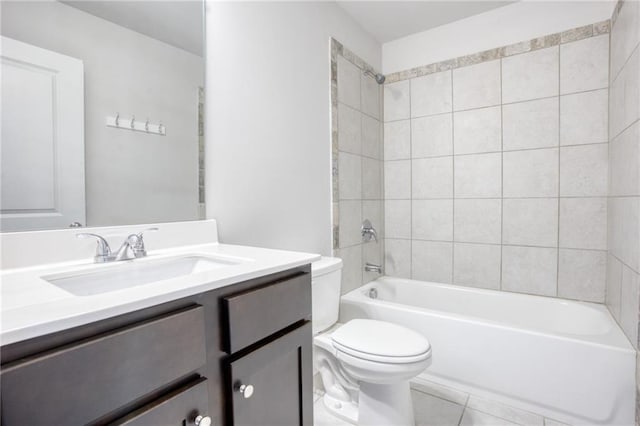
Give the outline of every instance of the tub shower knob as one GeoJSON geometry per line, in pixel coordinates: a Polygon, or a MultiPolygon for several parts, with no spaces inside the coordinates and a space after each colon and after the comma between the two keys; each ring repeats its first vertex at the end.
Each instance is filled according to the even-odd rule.
{"type": "Polygon", "coordinates": [[[251,385],[239,384],[241,385],[237,386],[237,391],[241,393],[245,399],[251,398],[254,392],[254,387],[251,385]]]}
{"type": "Polygon", "coordinates": [[[211,418],[208,416],[206,416],[199,415],[195,418],[194,422],[196,426],[211,426],[212,422],[211,418]]]}

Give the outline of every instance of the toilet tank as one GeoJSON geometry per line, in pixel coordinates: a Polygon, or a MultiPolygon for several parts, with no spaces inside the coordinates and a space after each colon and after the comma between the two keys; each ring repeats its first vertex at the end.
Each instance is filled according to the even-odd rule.
{"type": "Polygon", "coordinates": [[[342,260],[338,258],[326,257],[322,257],[321,260],[312,263],[312,324],[313,334],[315,335],[329,328],[338,321],[341,283],[342,260]]]}

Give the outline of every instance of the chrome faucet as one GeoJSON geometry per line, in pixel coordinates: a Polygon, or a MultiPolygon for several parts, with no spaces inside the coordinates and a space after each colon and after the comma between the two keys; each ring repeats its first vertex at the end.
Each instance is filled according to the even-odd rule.
{"type": "Polygon", "coordinates": [[[88,238],[92,237],[97,239],[96,253],[94,259],[95,263],[102,263],[127,260],[143,257],[147,255],[143,237],[143,232],[148,231],[157,231],[159,228],[149,228],[136,234],[130,234],[125,240],[114,255],[109,245],[105,238],[97,234],[91,233],[82,233],[76,234],[76,238],[88,238]]]}
{"type": "Polygon", "coordinates": [[[362,224],[361,229],[361,233],[363,241],[368,242],[372,240],[372,239],[376,242],[378,242],[377,233],[376,231],[369,220],[370,219],[365,219],[362,224]]]}

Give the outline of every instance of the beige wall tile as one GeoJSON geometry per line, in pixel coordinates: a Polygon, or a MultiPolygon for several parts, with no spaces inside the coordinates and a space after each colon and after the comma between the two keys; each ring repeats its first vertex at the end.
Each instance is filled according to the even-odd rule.
{"type": "Polygon", "coordinates": [[[607,251],[559,249],[558,286],[558,296],[573,299],[599,303],[604,303],[605,299],[607,251]]]}
{"type": "Polygon", "coordinates": [[[453,122],[451,113],[431,116],[416,118],[411,120],[411,141],[412,147],[411,152],[412,158],[420,158],[438,156],[453,155],[453,122]]]}
{"type": "Polygon", "coordinates": [[[607,196],[608,156],[608,144],[596,144],[591,145],[564,147],[560,147],[560,196],[607,196]]]}
{"type": "Polygon", "coordinates": [[[559,143],[559,97],[516,103],[503,106],[503,146],[505,151],[509,151],[522,149],[556,147],[559,143]]]}
{"type": "Polygon", "coordinates": [[[454,240],[458,242],[501,244],[502,204],[502,199],[456,199],[454,211],[454,240]]]}
{"type": "Polygon", "coordinates": [[[596,37],[592,37],[571,43],[562,44],[560,47],[560,90],[561,94],[572,93],[604,88],[608,88],[609,50],[609,34],[604,34],[596,37]]]}
{"type": "Polygon", "coordinates": [[[417,117],[442,113],[452,111],[452,94],[451,71],[445,71],[411,79],[411,117],[417,117]]]}
{"type": "Polygon", "coordinates": [[[500,289],[501,275],[501,245],[470,244],[460,243],[454,243],[454,273],[453,284],[460,285],[492,289],[500,289]]]}
{"type": "Polygon", "coordinates": [[[453,70],[453,102],[454,110],[457,111],[483,107],[488,106],[499,105],[501,101],[500,60],[496,60],[459,68],[453,70]]]}
{"type": "Polygon", "coordinates": [[[459,156],[455,156],[455,196],[462,198],[495,198],[501,196],[502,186],[501,178],[502,166],[501,153],[489,153],[487,154],[479,154],[459,156]]]}
{"type": "Polygon", "coordinates": [[[504,290],[531,294],[551,296],[556,296],[557,292],[557,264],[558,254],[557,249],[553,248],[527,247],[515,246],[502,246],[502,289],[504,290]]]}
{"type": "Polygon", "coordinates": [[[506,152],[503,155],[503,163],[504,171],[503,175],[504,189],[504,197],[554,197],[558,196],[559,175],[558,170],[558,159],[559,151],[555,148],[550,149],[546,149],[506,152]]]}
{"type": "Polygon", "coordinates": [[[452,283],[453,242],[434,242],[428,241],[412,240],[412,278],[414,279],[442,283],[452,283]]]}
{"type": "Polygon", "coordinates": [[[454,154],[467,154],[487,152],[497,152],[502,150],[502,143],[501,106],[496,107],[484,108],[454,113],[453,119],[454,127],[454,154]]]}
{"type": "Polygon", "coordinates": [[[447,200],[412,200],[412,227],[411,238],[424,240],[449,241],[453,241],[453,199],[447,200]]]}
{"type": "Polygon", "coordinates": [[[386,160],[411,159],[411,124],[410,120],[399,120],[401,121],[388,122],[384,124],[384,159],[386,160]]]}
{"type": "Polygon", "coordinates": [[[443,157],[420,159],[416,159],[412,160],[412,199],[418,199],[445,198],[453,198],[453,157],[448,157],[443,157]]]}
{"type": "Polygon", "coordinates": [[[559,51],[558,46],[551,47],[502,59],[502,102],[507,103],[529,100],[559,95],[559,51]]]}
{"type": "Polygon", "coordinates": [[[384,122],[404,119],[408,119],[410,115],[410,94],[409,92],[410,84],[408,80],[398,82],[384,85],[384,94],[383,98],[384,108],[384,122]]]}

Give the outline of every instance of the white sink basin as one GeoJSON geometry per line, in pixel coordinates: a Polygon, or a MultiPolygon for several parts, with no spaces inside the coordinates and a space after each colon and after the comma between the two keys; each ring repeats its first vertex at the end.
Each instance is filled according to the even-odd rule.
{"type": "Polygon", "coordinates": [[[101,271],[65,273],[42,277],[46,281],[74,295],[81,296],[86,296],[104,293],[149,284],[156,282],[226,267],[241,263],[242,262],[199,255],[185,255],[185,256],[151,260],[144,259],[124,262],[107,266],[101,271]]]}

